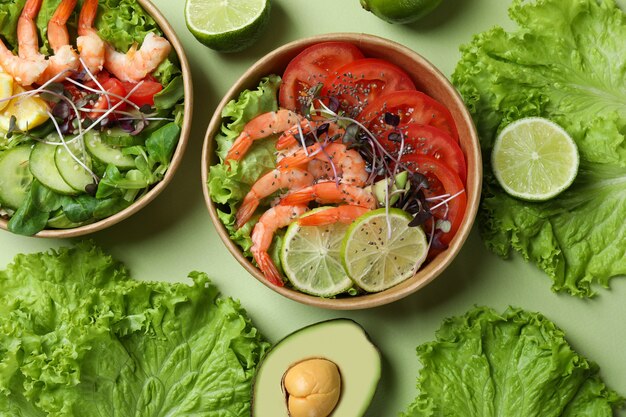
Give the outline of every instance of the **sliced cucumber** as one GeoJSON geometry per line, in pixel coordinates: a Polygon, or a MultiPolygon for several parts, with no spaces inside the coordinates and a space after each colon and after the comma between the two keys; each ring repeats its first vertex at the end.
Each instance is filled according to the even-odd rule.
{"type": "MultiPolygon", "coordinates": [[[[94,182],[90,172],[88,171],[75,160],[67,149],[63,146],[58,146],[55,155],[55,164],[61,176],[66,183],[76,190],[81,192],[85,192],[85,187],[94,182]]],[[[84,164],[91,169],[91,158],[81,148],[79,142],[73,142],[67,145],[71,153],[79,159],[84,164]]]]}
{"type": "Polygon", "coordinates": [[[84,134],[85,145],[89,153],[94,157],[105,163],[112,164],[121,169],[130,169],[135,167],[134,157],[123,154],[122,150],[106,144],[102,140],[100,134],[90,131],[84,134]]]}
{"type": "Polygon", "coordinates": [[[104,130],[99,133],[102,142],[107,145],[114,147],[125,147],[145,144],[145,137],[138,135],[131,135],[120,127],[113,127],[104,130]]]}
{"type": "Polygon", "coordinates": [[[56,192],[68,195],[76,195],[78,191],[71,187],[62,177],[55,163],[55,154],[60,145],[55,145],[39,142],[34,146],[30,155],[30,170],[33,176],[42,184],[56,192]]]}
{"type": "Polygon", "coordinates": [[[16,209],[21,206],[27,195],[33,179],[33,177],[29,169],[29,159],[31,152],[31,145],[21,145],[0,153],[0,203],[9,208],[16,209]]]}

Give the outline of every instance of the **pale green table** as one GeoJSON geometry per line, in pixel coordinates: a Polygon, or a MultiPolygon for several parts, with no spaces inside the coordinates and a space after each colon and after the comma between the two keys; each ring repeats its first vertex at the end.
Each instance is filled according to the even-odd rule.
{"type": "MultiPolygon", "coordinates": [[[[422,23],[409,26],[390,25],[362,10],[358,0],[274,0],[269,30],[261,41],[248,51],[232,55],[218,54],[204,47],[191,36],[184,23],[182,0],[153,0],[179,34],[188,56],[193,74],[195,103],[192,136],[181,168],[168,188],[145,209],[126,221],[92,236],[93,240],[128,265],[137,279],[182,281],[190,270],[207,271],[224,294],[240,299],[259,328],[273,342],[295,329],[318,321],[336,317],[352,318],[363,325],[383,352],[384,364],[383,376],[368,416],[393,416],[405,409],[416,395],[415,384],[419,369],[414,347],[431,339],[445,317],[463,313],[475,305],[487,305],[500,310],[512,305],[544,313],[561,327],[577,350],[600,364],[604,381],[622,394],[626,394],[626,279],[614,279],[610,292],[602,289],[594,300],[581,300],[551,293],[549,279],[533,266],[525,263],[517,256],[510,261],[503,261],[486,250],[476,230],[447,272],[418,293],[394,304],[366,311],[334,312],[305,306],[279,296],[252,278],[225,249],[212,225],[202,197],[200,174],[200,153],[206,127],[216,105],[230,86],[250,64],[269,51],[287,42],[314,34],[334,32],[365,32],[393,39],[424,55],[449,76],[459,58],[458,46],[469,41],[472,35],[496,25],[513,26],[506,16],[508,0],[445,0],[440,8],[422,23]]],[[[70,243],[62,240],[49,240],[21,237],[2,231],[0,235],[0,269],[18,253],[40,251],[70,243]]],[[[626,11],[626,0],[617,1],[626,11]]]]}

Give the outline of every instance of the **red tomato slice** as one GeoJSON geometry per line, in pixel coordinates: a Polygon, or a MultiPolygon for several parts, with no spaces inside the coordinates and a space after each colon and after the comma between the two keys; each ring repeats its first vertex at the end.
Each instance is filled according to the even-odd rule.
{"type": "MultiPolygon", "coordinates": [[[[111,75],[105,70],[101,71],[95,75],[95,78],[100,85],[101,85],[111,78],[111,75]]],[[[85,85],[93,89],[99,89],[99,87],[96,83],[90,76],[87,75],[85,76],[88,81],[84,82],[85,85]]]]}
{"type": "MultiPolygon", "coordinates": [[[[101,83],[101,84],[105,91],[123,97],[126,95],[126,91],[122,82],[115,78],[110,78],[101,83]]],[[[93,107],[93,109],[102,110],[107,110],[122,100],[109,94],[108,99],[102,94],[93,107]]],[[[94,120],[102,116],[103,112],[94,112],[89,113],[89,118],[94,119],[94,120]]],[[[122,103],[115,109],[120,111],[126,109],[126,103],[122,103]]],[[[115,119],[116,115],[112,113],[108,115],[108,119],[115,119]]]]}
{"type": "Polygon", "coordinates": [[[384,117],[385,113],[391,113],[400,117],[400,125],[414,123],[432,126],[448,133],[458,142],[458,132],[450,111],[440,103],[424,93],[417,91],[396,91],[382,95],[368,105],[361,113],[358,117],[358,120],[365,124],[371,130],[375,132],[380,132],[386,130],[387,126],[384,121],[384,117]]]}
{"type": "MultiPolygon", "coordinates": [[[[435,127],[411,123],[398,127],[404,138],[403,154],[429,155],[443,163],[454,171],[459,177],[464,185],[467,177],[467,167],[464,154],[459,145],[449,134],[435,127]]],[[[390,135],[399,135],[395,129],[384,133],[380,141],[387,150],[396,154],[400,151],[401,143],[398,141],[389,140],[390,135]]]]}
{"type": "MultiPolygon", "coordinates": [[[[142,83],[127,99],[139,106],[147,104],[151,106],[155,105],[154,104],[154,95],[162,90],[163,86],[159,82],[145,79],[142,83]]],[[[124,96],[128,95],[133,88],[138,84],[136,83],[126,82],[122,82],[125,92],[124,96]]]]}
{"type": "Polygon", "coordinates": [[[279,105],[290,110],[299,110],[300,106],[298,99],[306,94],[311,87],[324,82],[329,75],[333,75],[336,69],[350,62],[364,57],[361,51],[355,45],[345,42],[323,42],[308,47],[291,60],[283,74],[281,86],[279,93],[279,105]]]}
{"type": "MultiPolygon", "coordinates": [[[[462,222],[466,208],[467,202],[467,198],[466,193],[460,191],[464,190],[464,186],[458,175],[439,160],[433,157],[428,155],[406,154],[401,157],[401,161],[413,172],[418,172],[427,177],[429,184],[429,188],[424,190],[426,198],[440,196],[445,194],[454,195],[460,192],[456,197],[447,202],[447,209],[445,204],[431,211],[436,219],[447,220],[452,224],[449,231],[440,235],[440,242],[447,245],[451,242],[462,222]]],[[[429,206],[433,207],[438,203],[433,201],[429,206]]],[[[429,232],[428,224],[424,229],[429,232]]]]}
{"type": "Polygon", "coordinates": [[[365,58],[350,63],[337,69],[337,75],[333,78],[328,77],[321,95],[326,96],[333,96],[339,99],[341,107],[354,117],[370,103],[383,94],[400,90],[415,90],[415,86],[408,74],[396,65],[385,60],[373,58],[365,58]]]}

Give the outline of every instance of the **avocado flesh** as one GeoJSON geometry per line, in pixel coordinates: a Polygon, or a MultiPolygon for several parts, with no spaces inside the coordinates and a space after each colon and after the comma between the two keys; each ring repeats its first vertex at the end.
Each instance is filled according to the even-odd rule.
{"type": "Polygon", "coordinates": [[[335,363],[340,370],[342,391],[337,405],[331,415],[333,417],[359,417],[364,415],[371,402],[381,376],[381,358],[379,350],[372,343],[362,327],[353,321],[345,318],[321,322],[301,329],[289,335],[275,345],[266,355],[258,369],[253,386],[251,417],[289,417],[286,401],[286,395],[283,391],[282,380],[285,373],[290,367],[304,360],[312,358],[323,358],[335,363]]]}

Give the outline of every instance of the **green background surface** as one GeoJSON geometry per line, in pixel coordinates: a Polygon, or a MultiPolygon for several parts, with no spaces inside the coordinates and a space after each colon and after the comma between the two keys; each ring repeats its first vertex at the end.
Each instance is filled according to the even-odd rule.
{"type": "MultiPolygon", "coordinates": [[[[154,0],[177,32],[185,48],[193,74],[195,103],[192,133],[184,160],[172,183],[158,198],[132,218],[91,236],[93,240],[129,266],[135,277],[146,280],[183,281],[190,270],[207,271],[224,294],[240,299],[255,323],[272,342],[301,327],[322,320],[338,317],[352,318],[362,324],[383,353],[383,376],[368,416],[392,416],[405,409],[416,395],[415,383],[420,367],[415,352],[416,345],[432,340],[444,317],[462,314],[475,305],[488,305],[501,311],[510,305],[541,312],[560,326],[575,349],[600,364],[605,383],[626,396],[626,279],[620,278],[613,281],[610,290],[600,289],[593,300],[581,300],[570,296],[552,294],[548,277],[516,255],[506,262],[486,250],[475,227],[464,247],[447,271],[418,293],[387,306],[353,312],[331,311],[305,306],[282,297],[258,282],[243,269],[223,246],[212,224],[202,196],[200,173],[200,156],[205,130],[216,106],[224,93],[252,63],[274,48],[301,37],[330,32],[362,32],[383,36],[401,43],[423,55],[450,77],[460,56],[459,45],[469,42],[472,35],[496,25],[513,28],[506,11],[510,2],[503,0],[445,0],[437,10],[421,22],[406,26],[388,24],[360,8],[359,0],[274,0],[269,29],[259,43],[245,52],[227,55],[209,50],[194,39],[185,26],[183,0],[154,0]]],[[[0,231],[0,269],[9,263],[15,254],[39,251],[70,244],[70,241],[28,238],[0,231]]],[[[626,11],[626,0],[617,0],[621,7],[626,11]]]]}

